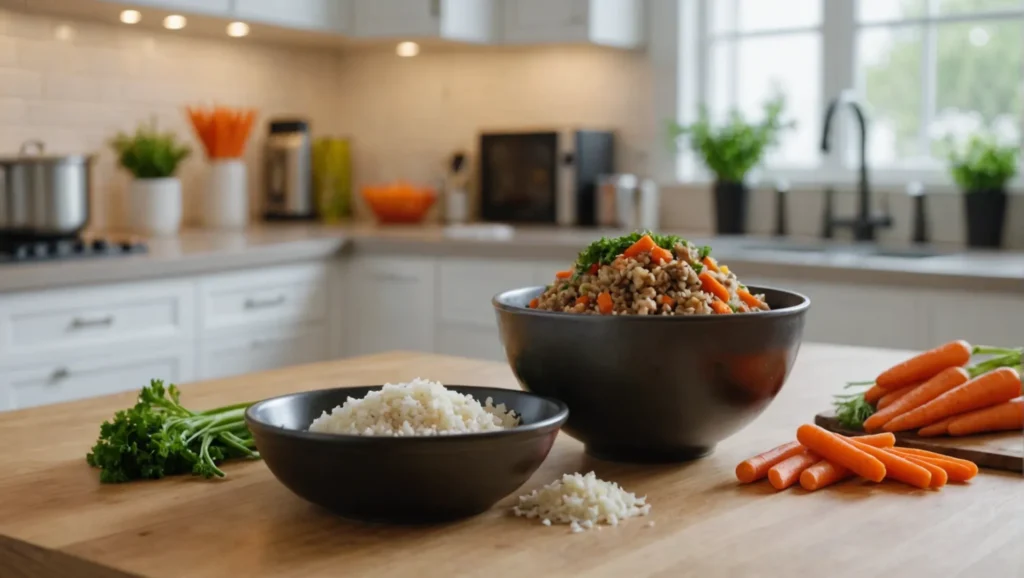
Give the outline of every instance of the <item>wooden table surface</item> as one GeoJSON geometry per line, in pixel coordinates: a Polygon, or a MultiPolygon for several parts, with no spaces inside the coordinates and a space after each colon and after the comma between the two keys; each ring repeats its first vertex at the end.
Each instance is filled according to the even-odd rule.
{"type": "MultiPolygon", "coordinates": [[[[805,344],[793,374],[773,405],[749,427],[720,444],[711,456],[689,464],[653,466],[622,465],[590,460],[576,441],[562,434],[544,464],[522,490],[537,488],[565,472],[591,471],[650,499],[653,515],[610,528],[578,534],[508,515],[515,494],[477,518],[436,527],[391,527],[360,524],[335,517],[290,494],[259,461],[227,465],[228,479],[216,481],[182,478],[122,485],[102,485],[83,459],[104,419],[133,401],[132,393],[0,415],[0,534],[132,574],[157,577],[290,576],[509,576],[730,576],[963,576],[1024,577],[1024,479],[1013,474],[984,472],[968,485],[948,486],[939,492],[917,490],[894,483],[849,482],[815,494],[794,490],[777,494],[765,483],[739,487],[732,476],[737,461],[793,438],[796,427],[827,406],[832,393],[846,380],[868,377],[903,357],[899,352],[805,344]]],[[[503,364],[417,354],[392,353],[189,385],[182,389],[186,406],[200,408],[316,388],[407,380],[420,375],[450,383],[517,387],[511,372],[503,364]]],[[[43,574],[11,571],[20,558],[0,559],[0,576],[43,574]]]]}

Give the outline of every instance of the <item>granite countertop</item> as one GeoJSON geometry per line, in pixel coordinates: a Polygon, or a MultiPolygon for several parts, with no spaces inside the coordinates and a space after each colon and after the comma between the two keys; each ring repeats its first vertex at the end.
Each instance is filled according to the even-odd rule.
{"type": "MultiPolygon", "coordinates": [[[[331,225],[305,224],[301,225],[256,225],[242,232],[186,231],[175,237],[150,239],[148,253],[129,256],[0,265],[0,292],[47,289],[66,286],[131,281],[182,276],[330,258],[343,253],[437,256],[563,261],[570,262],[583,247],[597,237],[618,235],[620,231],[547,228],[498,228],[486,226],[451,228],[436,226],[412,227],[377,227],[370,225],[331,225]]],[[[715,254],[743,276],[793,280],[1019,293],[1024,295],[1024,253],[946,250],[937,256],[918,258],[877,256],[854,251],[802,251],[802,247],[814,247],[818,241],[808,241],[802,246],[796,240],[782,245],[776,240],[753,237],[693,237],[692,242],[712,245],[715,254]]]]}

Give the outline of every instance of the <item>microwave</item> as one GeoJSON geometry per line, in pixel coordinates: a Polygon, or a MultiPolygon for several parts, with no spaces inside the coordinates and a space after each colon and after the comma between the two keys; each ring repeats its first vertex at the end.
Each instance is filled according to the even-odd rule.
{"type": "Polygon", "coordinates": [[[595,207],[597,186],[600,175],[615,173],[614,152],[614,133],[607,131],[569,129],[532,132],[485,132],[480,135],[478,152],[480,216],[483,221],[528,224],[546,224],[595,226],[595,207]]]}

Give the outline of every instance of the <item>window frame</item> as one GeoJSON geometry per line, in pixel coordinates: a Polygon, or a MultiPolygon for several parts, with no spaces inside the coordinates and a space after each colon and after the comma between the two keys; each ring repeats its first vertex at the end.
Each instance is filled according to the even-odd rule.
{"type": "MultiPolygon", "coordinates": [[[[677,46],[679,52],[677,75],[673,79],[680,96],[675,117],[681,123],[691,122],[695,117],[700,104],[708,101],[712,90],[710,69],[711,44],[714,39],[764,37],[820,30],[822,51],[820,115],[831,99],[847,91],[863,95],[864,83],[858,64],[858,37],[861,30],[913,26],[921,27],[925,44],[922,62],[922,106],[923,120],[919,138],[926,139],[928,122],[935,113],[935,68],[937,26],[961,22],[983,22],[1009,18],[1019,19],[1024,30],[1024,1],[1019,9],[943,14],[937,14],[932,10],[922,17],[864,22],[858,20],[858,0],[822,0],[822,19],[819,26],[801,26],[778,29],[712,34],[710,23],[711,2],[739,0],[681,0],[677,46]]],[[[819,166],[806,168],[760,167],[752,175],[752,184],[784,180],[798,187],[834,185],[840,187],[855,185],[858,178],[856,147],[852,137],[852,116],[841,111],[840,122],[834,125],[830,153],[822,155],[819,166]]],[[[958,191],[944,163],[935,158],[919,163],[905,163],[883,167],[868,165],[871,184],[885,188],[903,187],[919,182],[932,191],[958,191]]],[[[679,150],[674,161],[673,181],[678,184],[708,184],[714,179],[694,154],[685,147],[679,150]]],[[[1015,191],[1024,188],[1024,155],[1020,155],[1018,175],[1008,185],[1015,191]]],[[[1024,111],[1018,111],[1021,134],[1024,135],[1024,111]]],[[[932,5],[939,0],[928,0],[932,5]]]]}

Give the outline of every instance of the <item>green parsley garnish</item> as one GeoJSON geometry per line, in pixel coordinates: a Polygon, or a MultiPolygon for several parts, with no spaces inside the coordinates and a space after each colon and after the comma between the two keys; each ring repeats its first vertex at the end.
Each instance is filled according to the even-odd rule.
{"type": "Polygon", "coordinates": [[[599,240],[592,243],[580,253],[577,259],[574,277],[578,277],[588,271],[593,264],[606,265],[611,263],[617,257],[646,234],[651,236],[652,240],[660,247],[671,251],[677,243],[685,243],[685,239],[672,235],[661,235],[645,231],[640,231],[617,238],[607,238],[603,237],[599,240]]]}
{"type": "Polygon", "coordinates": [[[704,244],[699,250],[699,260],[703,260],[710,255],[712,250],[710,246],[704,244]]]}

